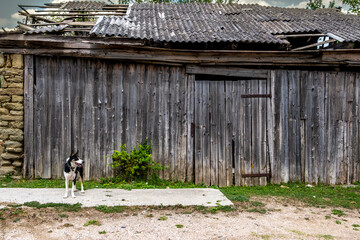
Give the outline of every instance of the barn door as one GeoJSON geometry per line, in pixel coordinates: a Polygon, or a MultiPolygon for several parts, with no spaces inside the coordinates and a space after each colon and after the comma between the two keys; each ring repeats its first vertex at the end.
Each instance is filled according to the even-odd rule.
{"type": "Polygon", "coordinates": [[[267,102],[270,98],[270,89],[266,79],[245,80],[239,79],[209,79],[205,76],[197,77],[195,84],[195,179],[197,183],[203,182],[207,185],[218,185],[222,186],[237,185],[264,185],[267,181],[266,175],[268,171],[267,121],[267,102]]]}

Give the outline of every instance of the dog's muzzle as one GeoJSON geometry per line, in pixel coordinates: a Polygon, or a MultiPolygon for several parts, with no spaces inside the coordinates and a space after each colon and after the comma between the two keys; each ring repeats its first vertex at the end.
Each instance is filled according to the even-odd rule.
{"type": "Polygon", "coordinates": [[[82,167],[82,164],[76,163],[75,161],[75,165],[81,167],[82,167]]]}

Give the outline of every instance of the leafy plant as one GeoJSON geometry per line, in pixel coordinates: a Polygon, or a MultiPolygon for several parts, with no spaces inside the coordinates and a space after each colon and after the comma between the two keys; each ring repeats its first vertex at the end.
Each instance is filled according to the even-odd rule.
{"type": "Polygon", "coordinates": [[[101,226],[101,223],[99,221],[95,220],[91,220],[84,224],[84,227],[86,227],[90,225],[94,225],[101,226]]]}
{"type": "Polygon", "coordinates": [[[129,154],[127,151],[127,146],[124,144],[121,145],[121,150],[119,151],[115,150],[111,156],[113,160],[112,167],[115,171],[115,178],[127,181],[140,180],[147,180],[150,172],[154,173],[153,174],[152,178],[157,178],[155,170],[162,170],[165,168],[162,165],[153,161],[151,153],[152,149],[152,143],[146,139],[142,144],[138,144],[138,148],[134,148],[129,154]]]}
{"type": "Polygon", "coordinates": [[[126,207],[127,206],[115,206],[111,207],[103,205],[100,205],[95,208],[98,211],[105,213],[121,213],[125,211],[126,207]]]}

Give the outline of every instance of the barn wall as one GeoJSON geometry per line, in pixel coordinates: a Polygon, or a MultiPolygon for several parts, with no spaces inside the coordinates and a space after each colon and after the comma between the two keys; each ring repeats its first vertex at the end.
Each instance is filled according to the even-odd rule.
{"type": "Polygon", "coordinates": [[[274,144],[274,163],[272,167],[273,182],[303,181],[313,183],[342,184],[355,182],[360,180],[359,132],[359,73],[351,72],[295,71],[278,70],[272,72],[272,87],[274,92],[272,101],[274,116],[273,128],[274,144]]]}
{"type": "Polygon", "coordinates": [[[104,177],[112,175],[112,169],[107,165],[113,160],[109,157],[114,149],[120,150],[120,144],[126,144],[130,150],[146,139],[151,140],[153,145],[153,159],[169,168],[160,173],[160,178],[193,181],[193,164],[192,155],[186,153],[192,149],[191,139],[188,139],[192,115],[190,110],[192,101],[193,78],[184,74],[184,68],[176,67],[147,65],[143,64],[130,64],[100,60],[50,57],[34,57],[33,100],[27,101],[34,105],[31,119],[27,118],[29,129],[26,136],[28,147],[26,151],[26,164],[29,164],[27,177],[62,178],[63,164],[72,149],[79,150],[80,156],[86,161],[85,174],[87,179],[104,177]]]}
{"type": "Polygon", "coordinates": [[[349,183],[360,180],[358,115],[359,91],[359,74],[350,72],[303,71],[297,70],[271,70],[266,79],[211,80],[197,81],[194,74],[186,74],[185,68],[181,67],[62,57],[25,57],[27,75],[25,92],[30,96],[25,98],[25,162],[24,173],[26,177],[61,178],[63,162],[72,149],[78,149],[86,162],[86,178],[98,178],[112,175],[112,169],[107,165],[112,161],[108,156],[124,142],[131,149],[146,138],[153,141],[153,159],[169,167],[159,174],[162,178],[218,185],[252,185],[265,184],[270,180],[274,183],[297,181],[334,184],[349,183]],[[262,94],[271,94],[271,98],[242,98],[243,94],[262,94]],[[248,176],[270,172],[271,178],[248,176]]]}

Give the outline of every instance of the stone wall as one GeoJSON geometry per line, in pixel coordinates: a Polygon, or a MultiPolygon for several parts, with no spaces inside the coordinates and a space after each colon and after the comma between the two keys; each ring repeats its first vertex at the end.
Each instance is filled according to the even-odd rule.
{"type": "Polygon", "coordinates": [[[24,91],[23,88],[24,84],[23,79],[24,79],[23,72],[23,56],[18,54],[4,54],[0,53],[0,76],[1,80],[0,93],[0,176],[5,176],[9,174],[16,176],[21,177],[22,173],[23,154],[24,114],[23,95],[24,91]]]}

